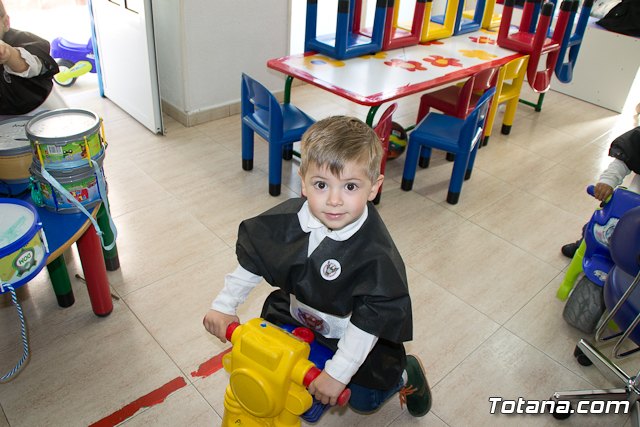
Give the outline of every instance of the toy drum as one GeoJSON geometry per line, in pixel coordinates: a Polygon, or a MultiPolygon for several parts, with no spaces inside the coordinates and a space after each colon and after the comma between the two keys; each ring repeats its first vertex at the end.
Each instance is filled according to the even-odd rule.
{"type": "Polygon", "coordinates": [[[26,125],[26,134],[32,145],[34,155],[48,170],[69,168],[82,166],[88,164],[88,158],[97,158],[105,148],[104,135],[100,133],[102,121],[95,113],[87,110],[67,108],[63,108],[42,113],[32,118],[26,125]]]}
{"type": "Polygon", "coordinates": [[[13,195],[18,194],[28,188],[30,175],[29,171],[29,167],[31,163],[31,150],[29,142],[26,135],[25,129],[26,123],[32,118],[23,116],[8,119],[0,122],[0,193],[4,194],[13,195]]]}
{"type": "MultiPolygon", "coordinates": [[[[103,165],[104,151],[94,160],[100,166],[98,171],[85,162],[85,166],[66,169],[53,170],[49,171],[52,178],[60,185],[73,196],[76,201],[86,208],[94,206],[107,196],[106,194],[101,194],[100,185],[100,180],[104,180],[103,165]]],[[[40,205],[44,204],[45,208],[51,211],[62,213],[78,213],[80,209],[49,182],[43,175],[40,163],[34,159],[30,169],[31,173],[34,178],[36,194],[40,194],[42,198],[40,205]]]]}
{"type": "Polygon", "coordinates": [[[16,288],[26,283],[36,276],[45,265],[48,254],[48,250],[41,223],[34,207],[25,202],[20,200],[0,198],[0,293],[7,292],[6,285],[10,285],[16,288]]]}

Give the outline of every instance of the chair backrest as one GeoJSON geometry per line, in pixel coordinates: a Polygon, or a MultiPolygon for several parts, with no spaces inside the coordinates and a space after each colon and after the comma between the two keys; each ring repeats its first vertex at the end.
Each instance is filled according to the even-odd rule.
{"type": "Polygon", "coordinates": [[[640,268],[640,207],[636,207],[626,212],[619,220],[611,236],[610,245],[611,256],[616,266],[620,268],[628,274],[635,277],[640,268]]]}
{"type": "Polygon", "coordinates": [[[473,147],[482,138],[483,134],[484,126],[490,105],[496,90],[495,87],[491,87],[480,97],[474,109],[467,117],[464,121],[460,134],[460,139],[459,143],[461,147],[465,146],[468,148],[473,147]]]}
{"type": "Polygon", "coordinates": [[[374,129],[375,132],[381,142],[384,152],[381,163],[381,173],[385,170],[386,163],[389,146],[389,140],[393,125],[392,117],[398,107],[398,103],[393,103],[385,110],[374,129]]]}
{"type": "Polygon", "coordinates": [[[526,73],[529,56],[525,55],[523,56],[512,60],[501,68],[497,84],[499,93],[497,102],[502,102],[517,96],[519,96],[526,73]],[[507,82],[511,80],[511,84],[507,82]]]}
{"type": "Polygon", "coordinates": [[[242,72],[241,105],[241,115],[243,119],[249,116],[251,121],[260,126],[270,135],[276,137],[281,136],[283,131],[283,116],[281,106],[276,98],[266,87],[256,80],[242,72]]]}
{"type": "Polygon", "coordinates": [[[484,92],[490,88],[495,87],[499,72],[499,67],[492,68],[483,70],[471,76],[464,84],[460,91],[456,108],[456,117],[465,117],[467,112],[470,107],[471,100],[474,93],[484,92]]]}

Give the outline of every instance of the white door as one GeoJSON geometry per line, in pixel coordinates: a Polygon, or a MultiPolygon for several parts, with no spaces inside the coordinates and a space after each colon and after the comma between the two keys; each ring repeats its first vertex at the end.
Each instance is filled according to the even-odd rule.
{"type": "Polygon", "coordinates": [[[151,0],[91,0],[101,71],[104,95],[153,132],[160,133],[164,131],[162,119],[155,46],[151,0]]]}

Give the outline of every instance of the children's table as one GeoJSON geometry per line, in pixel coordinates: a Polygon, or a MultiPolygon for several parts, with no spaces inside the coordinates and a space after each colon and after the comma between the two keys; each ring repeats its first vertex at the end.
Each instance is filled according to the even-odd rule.
{"type": "Polygon", "coordinates": [[[497,31],[480,30],[473,32],[403,48],[345,60],[337,60],[312,52],[269,60],[266,66],[287,75],[285,90],[285,102],[289,102],[292,79],[296,78],[359,104],[371,107],[366,120],[371,126],[377,110],[383,103],[428,90],[464,79],[484,69],[503,65],[523,54],[497,46],[497,31]]]}
{"type": "MultiPolygon", "coordinates": [[[[86,284],[93,311],[97,316],[107,316],[113,311],[113,306],[100,239],[94,227],[88,218],[82,213],[59,213],[50,211],[43,207],[35,206],[43,226],[50,254],[47,260],[47,267],[59,305],[63,307],[69,307],[75,301],[63,253],[75,243],[77,247],[85,277],[86,284]]],[[[95,218],[100,211],[101,203],[89,210],[95,218]]],[[[33,203],[28,198],[26,202],[33,203]]]]}

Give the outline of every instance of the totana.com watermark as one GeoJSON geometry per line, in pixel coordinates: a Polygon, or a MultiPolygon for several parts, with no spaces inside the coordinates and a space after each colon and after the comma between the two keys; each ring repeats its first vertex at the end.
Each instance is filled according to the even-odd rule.
{"type": "Polygon", "coordinates": [[[571,414],[575,413],[580,414],[628,414],[630,409],[630,401],[625,401],[584,400],[576,402],[573,406],[569,400],[527,400],[521,397],[516,400],[507,400],[500,397],[489,397],[490,407],[490,414],[497,414],[571,414]]]}

